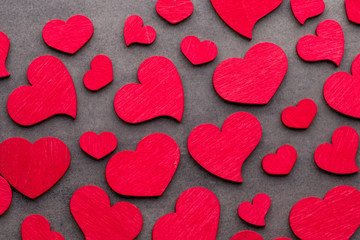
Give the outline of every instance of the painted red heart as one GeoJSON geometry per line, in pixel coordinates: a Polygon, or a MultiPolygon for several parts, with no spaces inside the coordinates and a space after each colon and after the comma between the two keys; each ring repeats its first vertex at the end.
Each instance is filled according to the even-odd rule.
{"type": "Polygon", "coordinates": [[[346,10],[349,21],[359,24],[360,24],[360,4],[358,0],[345,0],[345,2],[346,10]]]}
{"type": "Polygon", "coordinates": [[[220,211],[220,205],[218,199],[210,190],[204,188],[196,187],[187,190],[181,194],[177,201],[176,206],[175,213],[168,214],[160,218],[156,223],[153,229],[153,240],[185,239],[184,240],[200,239],[215,240],[216,238],[219,223],[220,211]]]}
{"type": "Polygon", "coordinates": [[[141,213],[135,205],[127,202],[119,202],[111,206],[110,200],[105,191],[98,187],[94,186],[84,186],[77,190],[73,195],[70,202],[70,210],[75,220],[84,234],[86,240],[95,239],[118,240],[120,239],[125,240],[131,240],[136,238],[142,229],[143,221],[141,213]]]}
{"type": "Polygon", "coordinates": [[[342,28],[340,24],[333,20],[325,20],[319,24],[316,30],[317,36],[313,35],[307,35],[303,37],[298,41],[297,46],[297,50],[298,54],[303,60],[308,61],[315,61],[328,60],[334,62],[338,67],[340,64],[343,56],[345,43],[344,36],[342,28]]]}
{"type": "Polygon", "coordinates": [[[115,150],[118,144],[116,136],[113,133],[109,132],[104,132],[99,135],[93,132],[85,132],[81,137],[79,142],[80,146],[81,149],[88,154],[96,159],[100,159],[106,156],[115,150]]]}
{"type": "Polygon", "coordinates": [[[111,158],[106,168],[106,179],[111,188],[116,192],[123,195],[134,196],[161,196],[170,182],[176,170],[180,160],[180,151],[178,145],[172,138],[167,135],[159,133],[155,133],[148,136],[141,140],[138,145],[136,151],[123,151],[118,153],[111,158]]]}
{"type": "Polygon", "coordinates": [[[262,194],[257,194],[254,198],[252,203],[250,202],[243,202],[243,203],[239,205],[238,212],[239,217],[245,221],[246,222],[253,225],[260,226],[264,226],[266,225],[265,221],[265,217],[271,205],[271,200],[269,196],[267,194],[261,193],[262,194]]]}
{"type": "Polygon", "coordinates": [[[277,150],[276,154],[272,153],[265,156],[262,162],[262,166],[265,172],[271,175],[288,175],[291,171],[297,159],[297,152],[295,148],[289,145],[284,145],[277,150]]]}
{"type": "Polygon", "coordinates": [[[128,17],[125,23],[124,28],[124,35],[126,46],[129,46],[134,43],[147,44],[151,44],[155,41],[156,37],[156,32],[154,28],[150,26],[143,26],[143,20],[140,16],[134,15],[128,17]]]}
{"type": "Polygon", "coordinates": [[[298,21],[302,24],[304,24],[307,19],[310,18],[317,16],[321,14],[322,14],[325,9],[325,4],[323,0],[291,0],[291,7],[294,15],[298,21]]]}
{"type": "Polygon", "coordinates": [[[328,143],[325,143],[321,145],[316,149],[314,157],[315,158],[315,162],[319,168],[332,173],[341,174],[350,174],[360,171],[356,164],[356,155],[358,148],[359,140],[359,136],[355,129],[347,126],[344,126],[337,129],[334,133],[332,137],[332,144],[328,143]]]}
{"type": "Polygon", "coordinates": [[[21,226],[21,228],[22,240],[65,240],[65,239],[60,233],[53,231],[50,230],[51,228],[50,224],[46,218],[40,215],[29,215],[23,222],[21,226]]]}
{"type": "Polygon", "coordinates": [[[114,107],[117,114],[124,121],[131,123],[137,123],[149,120],[161,116],[170,116],[181,122],[184,106],[184,94],[181,80],[175,65],[168,59],[164,57],[157,56],[153,57],[150,57],[141,64],[138,71],[138,76],[140,83],[135,83],[129,84],[121,88],[117,93],[114,100],[114,107]]]}
{"type": "Polygon", "coordinates": [[[70,164],[70,152],[66,145],[61,140],[54,138],[48,137],[40,139],[33,144],[25,139],[19,138],[11,138],[6,140],[0,144],[0,173],[9,183],[13,187],[26,196],[33,199],[43,194],[47,191],[60,180],[67,170],[70,164]]]}
{"type": "Polygon", "coordinates": [[[71,76],[63,63],[58,58],[51,56],[42,56],[35,59],[29,66],[27,74],[28,80],[31,85],[22,86],[14,90],[9,97],[7,103],[8,112],[11,118],[18,124],[26,126],[33,125],[53,116],[59,114],[66,114],[76,119],[77,107],[77,101],[75,88],[71,76]]]}
{"type": "Polygon", "coordinates": [[[315,102],[310,99],[304,99],[299,102],[296,107],[292,106],[287,108],[282,112],[281,117],[282,121],[284,125],[290,128],[301,129],[305,129],[309,127],[315,117],[317,113],[317,106],[315,102]]]}
{"type": "Polygon", "coordinates": [[[194,65],[198,65],[210,62],[214,60],[216,58],[217,54],[217,48],[216,44],[211,41],[208,40],[201,42],[200,41],[197,37],[193,36],[187,36],[182,40],[181,45],[181,50],[182,52],[190,62],[194,65]]]}
{"type": "Polygon", "coordinates": [[[333,240],[350,239],[360,225],[360,192],[356,189],[350,186],[340,186],[332,189],[325,195],[324,200],[318,198],[312,197],[304,199],[295,204],[290,213],[290,225],[292,230],[296,236],[303,240],[309,240],[320,239],[333,240]]]}
{"type": "Polygon", "coordinates": [[[57,19],[49,21],[44,27],[42,33],[43,39],[47,45],[57,50],[71,54],[75,53],[89,41],[92,36],[93,32],[93,25],[91,21],[85,16],[80,15],[76,15],[71,17],[66,22],[57,19]]]}
{"type": "MultiPolygon", "coordinates": [[[[263,240],[262,236],[259,234],[255,232],[246,230],[247,231],[242,231],[234,235],[231,239],[232,240],[263,240]]],[[[292,239],[281,237],[273,240],[290,240],[292,239]]]]}
{"type": "Polygon", "coordinates": [[[156,4],[156,10],[159,15],[167,21],[173,24],[179,23],[180,22],[191,16],[191,15],[193,11],[193,4],[191,0],[158,0],[156,4]]]}
{"type": "Polygon", "coordinates": [[[11,204],[12,198],[12,191],[10,186],[6,180],[2,177],[0,175],[0,216],[2,215],[7,211],[11,204]]]}
{"type": "Polygon", "coordinates": [[[267,15],[277,8],[282,2],[282,0],[240,0],[234,1],[214,0],[210,0],[213,6],[217,13],[226,24],[235,31],[244,36],[250,39],[252,38],[252,32],[255,25],[259,20],[267,15]]]}
{"type": "Polygon", "coordinates": [[[83,82],[86,88],[92,91],[95,91],[99,90],[107,85],[113,81],[113,69],[111,59],[104,55],[96,55],[91,62],[91,70],[90,70],[85,74],[83,78],[83,82]]]}
{"type": "Polygon", "coordinates": [[[10,43],[9,39],[6,34],[0,31],[0,78],[10,76],[10,73],[7,71],[5,62],[7,58],[10,45],[10,43]]]}
{"type": "Polygon", "coordinates": [[[243,164],[246,159],[256,147],[260,141],[262,134],[262,128],[260,123],[256,117],[246,112],[239,112],[233,114],[226,119],[221,130],[216,126],[212,124],[204,124],[197,127],[190,133],[188,140],[188,150],[192,157],[204,168],[211,173],[221,178],[236,182],[242,182],[241,169],[243,164]]]}
{"type": "Polygon", "coordinates": [[[213,84],[216,91],[223,99],[232,102],[250,104],[267,104],[275,93],[283,80],[287,71],[288,65],[288,60],[283,50],[275,44],[269,43],[259,43],[252,47],[246,54],[244,59],[238,58],[231,58],[226,60],[219,64],[214,73],[213,80],[213,84]]]}

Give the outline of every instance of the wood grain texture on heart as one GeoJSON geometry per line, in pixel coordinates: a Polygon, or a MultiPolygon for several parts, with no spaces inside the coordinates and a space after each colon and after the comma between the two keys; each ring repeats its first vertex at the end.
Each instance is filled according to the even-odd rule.
{"type": "Polygon", "coordinates": [[[328,240],[347,240],[353,235],[360,225],[360,192],[356,189],[350,186],[340,186],[334,188],[327,193],[323,199],[312,197],[304,199],[295,204],[290,213],[290,227],[296,236],[303,240],[325,239],[328,240]]]}
{"type": "Polygon", "coordinates": [[[10,76],[10,73],[7,71],[6,66],[6,61],[8,54],[8,53],[10,46],[10,41],[6,34],[0,31],[0,78],[6,77],[10,76]]]}
{"type": "MultiPolygon", "coordinates": [[[[264,240],[261,235],[257,233],[252,231],[246,230],[247,231],[243,231],[239,232],[233,236],[230,240],[264,240]]],[[[281,237],[273,240],[290,240],[292,239],[281,237]]]]}
{"type": "Polygon", "coordinates": [[[134,15],[128,17],[125,23],[124,28],[124,35],[126,46],[129,46],[134,43],[147,44],[151,44],[155,41],[156,37],[156,32],[154,28],[150,26],[143,26],[143,20],[140,16],[134,15]]]}
{"type": "Polygon", "coordinates": [[[181,50],[182,52],[189,61],[194,65],[198,65],[206,63],[213,61],[216,57],[218,52],[216,44],[209,40],[204,41],[202,42],[195,36],[187,36],[182,40],[181,45],[181,50]]]}
{"type": "Polygon", "coordinates": [[[260,226],[264,226],[266,225],[265,221],[265,217],[271,205],[271,199],[267,194],[261,193],[255,196],[252,202],[243,202],[243,203],[239,205],[238,212],[239,217],[246,222],[253,225],[260,226]]]}
{"type": "Polygon", "coordinates": [[[84,186],[77,190],[73,195],[70,202],[70,210],[75,220],[84,234],[86,240],[102,239],[111,240],[133,240],[138,236],[142,228],[143,222],[141,213],[135,205],[127,202],[119,202],[111,206],[110,200],[105,191],[98,187],[94,186],[84,186]]]}
{"type": "Polygon", "coordinates": [[[260,123],[256,117],[246,112],[239,112],[233,114],[226,119],[221,129],[212,124],[204,124],[196,127],[190,134],[188,140],[188,148],[189,152],[196,162],[197,162],[204,168],[211,173],[221,178],[236,182],[242,182],[241,169],[244,162],[251,153],[256,147],[260,141],[262,134],[262,128],[260,123]]]}
{"type": "Polygon", "coordinates": [[[345,0],[345,2],[346,10],[349,21],[350,21],[354,23],[360,24],[360,2],[357,0],[345,0]]]}
{"type": "Polygon", "coordinates": [[[299,102],[296,107],[292,106],[288,107],[284,109],[281,115],[281,119],[284,125],[290,128],[300,129],[304,129],[308,128],[314,119],[317,113],[317,106],[315,102],[310,99],[304,99],[299,102]]]}
{"type": "Polygon", "coordinates": [[[91,62],[91,70],[90,70],[86,72],[83,78],[83,82],[86,88],[92,91],[97,91],[109,84],[113,81],[113,68],[111,59],[104,55],[96,55],[91,62]]]}
{"type": "Polygon", "coordinates": [[[184,20],[189,17],[190,17],[193,12],[194,7],[192,1],[190,0],[158,0],[156,4],[156,12],[163,18],[167,21],[172,24],[176,24],[184,20]]]}
{"type": "Polygon", "coordinates": [[[291,171],[297,159],[297,152],[295,148],[289,145],[284,145],[279,148],[276,153],[271,153],[267,155],[263,158],[262,165],[263,168],[265,172],[271,175],[288,175],[291,171]]]}
{"type": "Polygon", "coordinates": [[[12,192],[11,188],[9,184],[4,178],[0,176],[0,216],[4,214],[7,211],[11,204],[12,198],[12,192]]]}
{"type": "Polygon", "coordinates": [[[93,132],[85,132],[80,138],[79,143],[80,147],[83,151],[96,159],[100,159],[106,156],[115,150],[117,146],[118,142],[116,137],[113,133],[109,132],[104,132],[100,134],[99,135],[93,132]]]}
{"type": "Polygon", "coordinates": [[[8,181],[10,185],[29,198],[33,199],[43,194],[47,191],[60,180],[67,170],[70,164],[70,153],[68,147],[63,142],[58,139],[50,137],[47,137],[37,140],[34,144],[22,138],[11,138],[6,140],[0,144],[0,174],[8,181]]]}
{"type": "Polygon", "coordinates": [[[51,227],[50,224],[46,218],[40,215],[30,215],[22,222],[21,229],[22,240],[65,240],[65,239],[60,233],[53,231],[51,231],[51,227]]]}
{"type": "Polygon", "coordinates": [[[214,73],[213,80],[213,84],[216,91],[223,99],[232,102],[248,104],[267,104],[276,92],[283,80],[286,74],[288,66],[288,61],[285,52],[278,46],[272,43],[258,43],[250,49],[246,54],[244,59],[238,58],[231,58],[226,60],[219,64],[214,73]]]}
{"type": "Polygon", "coordinates": [[[302,24],[304,24],[307,19],[310,18],[317,16],[323,13],[325,9],[325,4],[323,0],[291,0],[291,7],[294,15],[298,21],[302,24]]]}
{"type": "Polygon", "coordinates": [[[66,67],[58,58],[51,56],[42,56],[35,59],[29,66],[27,73],[28,81],[32,85],[22,86],[14,90],[10,95],[7,102],[7,109],[10,116],[15,122],[21,125],[28,126],[33,125],[58,114],[64,114],[76,118],[77,108],[77,99],[74,84],[70,75],[66,67]]]}
{"type": "Polygon", "coordinates": [[[168,214],[160,218],[156,223],[153,229],[153,240],[191,240],[198,239],[215,240],[216,238],[219,223],[220,213],[220,204],[217,198],[210,190],[200,187],[196,187],[187,190],[181,194],[177,201],[175,209],[175,213],[168,214]]]}
{"type": "Polygon", "coordinates": [[[165,134],[159,133],[155,133],[146,137],[140,141],[135,151],[123,151],[118,153],[111,158],[106,168],[106,178],[109,185],[115,192],[123,195],[144,197],[157,196],[162,195],[174,175],[180,160],[180,151],[178,145],[172,138],[165,134]]]}

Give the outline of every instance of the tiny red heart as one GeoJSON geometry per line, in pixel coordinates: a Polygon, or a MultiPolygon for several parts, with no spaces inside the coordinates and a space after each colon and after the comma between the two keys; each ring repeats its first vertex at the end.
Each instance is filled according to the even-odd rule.
{"type": "Polygon", "coordinates": [[[181,50],[188,60],[194,65],[198,65],[210,62],[214,60],[216,58],[217,54],[217,48],[216,44],[211,41],[208,40],[201,42],[200,41],[197,37],[193,36],[188,36],[183,39],[181,43],[181,50]]]}
{"type": "Polygon", "coordinates": [[[9,39],[6,34],[0,31],[0,78],[10,76],[10,73],[7,71],[5,62],[7,58],[10,45],[10,43],[9,39]]]}
{"type": "Polygon", "coordinates": [[[291,0],[291,7],[295,17],[302,24],[304,24],[307,19],[310,18],[317,16],[321,14],[322,14],[325,9],[325,4],[323,0],[291,0]]]}
{"type": "Polygon", "coordinates": [[[252,203],[250,202],[245,202],[239,205],[238,211],[239,217],[248,223],[253,225],[260,226],[264,226],[266,225],[265,221],[265,217],[271,205],[271,200],[269,196],[267,194],[261,193],[262,194],[257,194],[254,198],[252,203]]]}
{"type": "Polygon", "coordinates": [[[12,192],[11,188],[9,184],[4,178],[0,176],[0,216],[4,214],[8,209],[10,206],[12,199],[12,192]]]}
{"type": "Polygon", "coordinates": [[[117,139],[115,135],[113,133],[109,132],[104,132],[99,135],[93,132],[85,132],[81,137],[79,143],[82,150],[91,156],[97,159],[100,159],[106,156],[115,150],[117,146],[117,139]]]}
{"type": "Polygon", "coordinates": [[[315,102],[310,99],[304,99],[299,102],[296,107],[292,106],[285,109],[284,110],[281,115],[281,119],[284,125],[290,128],[301,129],[305,129],[309,127],[315,117],[317,113],[317,106],[315,102]]]}
{"type": "Polygon", "coordinates": [[[125,23],[124,28],[124,35],[126,46],[129,46],[134,43],[147,44],[151,44],[155,41],[156,37],[156,32],[154,28],[150,26],[143,26],[143,21],[141,17],[136,15],[133,15],[128,17],[125,23]]]}
{"type": "Polygon", "coordinates": [[[360,2],[357,0],[345,0],[345,2],[346,10],[349,21],[359,24],[360,24],[360,2]]]}
{"type": "Polygon", "coordinates": [[[22,240],[65,240],[65,239],[60,233],[53,231],[51,231],[51,227],[47,219],[44,217],[40,215],[29,215],[23,222],[21,226],[21,228],[22,240]]]}
{"type": "Polygon", "coordinates": [[[271,175],[288,175],[291,171],[297,159],[297,152],[295,148],[289,145],[284,145],[277,150],[276,154],[272,153],[265,156],[262,162],[262,166],[265,172],[271,175]]]}
{"type": "MultiPolygon", "coordinates": [[[[234,235],[231,239],[232,240],[263,240],[262,236],[256,232],[250,231],[246,230],[248,231],[242,231],[234,235]]],[[[273,240],[290,240],[292,239],[281,237],[273,240]]]]}
{"type": "Polygon", "coordinates": [[[90,70],[85,74],[83,78],[83,82],[86,88],[92,91],[95,91],[99,90],[107,85],[113,81],[113,69],[111,59],[104,55],[96,55],[91,62],[91,70],[90,70]]]}
{"type": "Polygon", "coordinates": [[[180,22],[191,16],[191,15],[193,11],[193,4],[191,0],[158,0],[156,4],[156,10],[159,15],[167,21],[173,24],[179,23],[180,22]]]}

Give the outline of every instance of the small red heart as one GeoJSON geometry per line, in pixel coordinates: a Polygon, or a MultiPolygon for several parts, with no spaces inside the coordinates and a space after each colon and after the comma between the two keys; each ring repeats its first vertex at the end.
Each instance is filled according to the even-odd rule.
{"type": "Polygon", "coordinates": [[[53,48],[66,53],[73,54],[86,44],[92,36],[93,32],[93,25],[91,21],[85,16],[80,15],[76,15],[69,18],[67,22],[62,21],[57,19],[49,21],[44,27],[42,33],[43,38],[46,44],[53,48]]]}
{"type": "Polygon", "coordinates": [[[127,202],[119,202],[111,206],[110,200],[105,191],[98,187],[94,186],[84,186],[77,190],[73,195],[70,202],[70,210],[75,220],[84,234],[86,240],[94,239],[119,240],[119,239],[128,240],[135,239],[139,234],[142,228],[143,222],[141,213],[135,205],[127,202]]]}
{"type": "Polygon", "coordinates": [[[154,28],[150,26],[143,26],[143,21],[141,17],[136,15],[133,15],[128,17],[125,23],[124,28],[124,35],[126,46],[129,46],[134,43],[147,44],[151,44],[155,41],[156,37],[156,32],[154,28]]]}
{"type": "MultiPolygon", "coordinates": [[[[255,232],[251,231],[243,231],[234,235],[231,239],[232,240],[263,240],[262,236],[259,234],[255,232]]],[[[292,239],[281,237],[273,240],[290,240],[292,239]]]]}
{"type": "Polygon", "coordinates": [[[0,216],[4,214],[8,209],[10,206],[12,199],[12,192],[11,188],[9,184],[5,179],[0,176],[0,216]]]}
{"type": "Polygon", "coordinates": [[[9,39],[6,34],[0,31],[0,78],[10,76],[10,73],[7,71],[5,62],[7,58],[10,45],[10,43],[9,39]]]}
{"type": "Polygon", "coordinates": [[[66,114],[76,119],[77,107],[77,101],[75,88],[71,76],[63,63],[58,58],[51,56],[42,56],[35,59],[29,66],[27,74],[28,80],[31,85],[22,86],[14,90],[10,95],[8,99],[7,106],[8,112],[11,118],[18,124],[28,126],[33,125],[53,116],[59,114],[66,114]]]}
{"type": "Polygon", "coordinates": [[[291,0],[291,7],[295,17],[302,24],[304,24],[307,19],[310,18],[317,16],[321,14],[322,14],[325,9],[325,4],[323,0],[291,0]]]}
{"type": "Polygon", "coordinates": [[[349,21],[359,24],[360,24],[360,2],[357,0],[345,0],[345,2],[346,10],[349,21]]]}
{"type": "Polygon", "coordinates": [[[304,99],[299,102],[296,107],[292,106],[287,108],[282,112],[281,117],[282,121],[284,125],[290,128],[301,129],[305,129],[309,127],[315,117],[317,113],[317,106],[315,102],[310,99],[304,99]]]}
{"type": "Polygon", "coordinates": [[[109,132],[104,132],[99,135],[93,132],[85,132],[81,137],[79,143],[82,150],[91,156],[97,159],[100,159],[106,156],[115,150],[117,146],[117,139],[115,135],[113,133],[109,132]]]}
{"type": "Polygon", "coordinates": [[[340,24],[333,20],[325,20],[319,24],[316,30],[317,36],[313,35],[307,35],[303,37],[298,41],[297,46],[297,50],[298,54],[303,60],[308,61],[314,61],[329,60],[333,62],[338,66],[340,65],[343,56],[344,50],[344,36],[342,28],[340,24]]]}
{"type": "Polygon", "coordinates": [[[314,155],[315,161],[318,167],[324,170],[332,173],[341,174],[350,174],[360,171],[356,164],[356,155],[358,148],[359,140],[359,136],[355,129],[347,126],[344,126],[337,129],[334,133],[332,137],[332,144],[328,143],[321,144],[316,150],[314,155]]]}
{"type": "Polygon", "coordinates": [[[90,70],[85,74],[83,78],[83,82],[86,88],[92,91],[96,91],[104,87],[113,81],[113,69],[111,59],[104,55],[96,55],[91,62],[91,70],[90,70]]]}
{"type": "Polygon", "coordinates": [[[179,23],[180,22],[191,16],[191,15],[193,11],[193,4],[191,0],[158,0],[156,4],[156,10],[159,15],[167,21],[173,24],[179,23]]]}
{"type": "Polygon", "coordinates": [[[61,140],[54,138],[48,137],[40,139],[33,144],[25,139],[19,138],[11,138],[6,140],[0,144],[0,174],[8,181],[10,185],[29,198],[33,199],[41,195],[47,191],[60,180],[67,170],[70,164],[70,152],[66,145],[61,140]]]}
{"type": "Polygon", "coordinates": [[[219,223],[220,211],[220,205],[218,199],[210,190],[200,187],[196,187],[187,190],[181,194],[177,201],[176,206],[175,213],[168,214],[160,218],[156,223],[153,229],[153,240],[185,239],[192,240],[198,239],[215,240],[216,238],[219,223]]]}
{"type": "Polygon", "coordinates": [[[217,54],[217,48],[216,44],[211,41],[208,40],[201,42],[200,41],[197,37],[193,36],[188,36],[183,39],[181,43],[181,50],[188,60],[194,65],[198,65],[210,62],[214,60],[216,58],[217,54]]]}
{"type": "Polygon", "coordinates": [[[262,162],[262,166],[265,172],[271,175],[288,175],[291,171],[297,159],[297,152],[295,148],[289,145],[284,145],[277,150],[276,154],[272,153],[265,156],[262,162]]]}
{"type": "Polygon", "coordinates": [[[340,186],[332,189],[325,195],[324,200],[318,198],[312,197],[304,199],[295,204],[290,213],[290,225],[292,230],[296,236],[303,240],[325,239],[328,240],[341,240],[350,239],[360,225],[360,192],[356,189],[350,186],[340,186]]]}
{"type": "Polygon", "coordinates": [[[114,100],[114,107],[117,114],[121,119],[129,123],[137,123],[149,120],[161,116],[170,116],[181,122],[184,106],[184,96],[182,82],[175,65],[168,58],[157,56],[147,58],[140,66],[138,72],[139,83],[135,83],[129,84],[121,88],[117,93],[114,100]]]}
{"type": "Polygon", "coordinates": [[[249,202],[243,202],[243,203],[239,205],[238,211],[239,217],[248,223],[253,225],[260,226],[265,226],[265,217],[271,205],[271,200],[269,196],[266,194],[262,193],[256,195],[253,200],[253,203],[249,202]]]}
{"type": "Polygon", "coordinates": [[[51,227],[47,219],[44,217],[40,215],[29,215],[23,222],[21,226],[21,228],[22,240],[65,240],[65,238],[59,233],[54,231],[50,231],[51,227]]]}
{"type": "Polygon", "coordinates": [[[136,151],[123,151],[118,153],[111,158],[106,168],[106,179],[111,188],[116,192],[123,195],[134,196],[161,196],[170,182],[176,170],[180,160],[180,151],[176,142],[170,137],[164,134],[156,133],[148,136],[141,140],[138,145],[136,151]]]}

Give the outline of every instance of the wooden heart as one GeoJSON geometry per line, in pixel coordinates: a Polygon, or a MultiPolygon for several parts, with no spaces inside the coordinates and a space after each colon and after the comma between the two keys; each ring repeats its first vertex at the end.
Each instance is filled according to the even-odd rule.
{"type": "Polygon", "coordinates": [[[6,60],[7,58],[10,45],[10,43],[9,39],[6,34],[0,31],[0,78],[10,76],[10,73],[7,71],[6,66],[6,60]]]}
{"type": "Polygon", "coordinates": [[[156,32],[154,28],[150,26],[143,26],[143,21],[141,17],[136,15],[133,15],[128,17],[125,23],[124,28],[124,35],[126,46],[129,46],[134,43],[146,44],[150,44],[154,42],[156,38],[156,32]]]}
{"type": "Polygon", "coordinates": [[[80,147],[82,150],[88,154],[96,159],[100,159],[106,156],[115,150],[117,146],[117,139],[115,135],[113,133],[109,132],[104,132],[99,135],[93,132],[85,132],[81,137],[79,141],[80,147]]]}
{"type": "Polygon", "coordinates": [[[295,17],[302,24],[304,24],[307,19],[310,18],[317,16],[321,14],[322,14],[325,9],[325,4],[323,0],[291,0],[291,7],[295,17]]]}
{"type": "Polygon", "coordinates": [[[8,209],[10,206],[12,199],[12,191],[10,186],[6,180],[2,177],[0,175],[0,216],[4,214],[8,209]]]}
{"type": "Polygon", "coordinates": [[[291,106],[287,108],[282,112],[281,117],[283,124],[289,128],[304,129],[308,128],[317,114],[317,106],[315,102],[310,99],[304,99],[299,102],[296,107],[291,106]]]}
{"type": "Polygon", "coordinates": [[[358,0],[345,0],[345,2],[346,10],[349,21],[359,24],[360,24],[360,4],[358,0]]]}
{"type": "Polygon", "coordinates": [[[272,153],[265,156],[262,162],[262,166],[265,172],[271,175],[288,175],[291,171],[297,159],[297,152],[295,148],[289,145],[284,145],[277,150],[276,154],[272,153]]]}
{"type": "Polygon", "coordinates": [[[191,0],[158,0],[156,4],[156,10],[159,15],[167,21],[173,24],[179,23],[180,22],[191,16],[191,15],[193,11],[193,4],[191,0]]]}
{"type": "Polygon", "coordinates": [[[113,69],[111,59],[104,55],[96,55],[91,62],[91,70],[87,71],[85,74],[83,78],[83,82],[86,88],[92,91],[97,91],[109,84],[113,81],[113,69]]]}
{"type": "Polygon", "coordinates": [[[213,61],[216,57],[218,52],[216,44],[211,41],[208,40],[201,42],[200,41],[197,37],[193,36],[187,36],[182,40],[181,45],[181,50],[182,52],[189,61],[194,65],[198,65],[206,63],[213,61]]]}
{"type": "Polygon", "coordinates": [[[65,240],[65,239],[60,233],[53,231],[50,230],[51,228],[50,224],[46,218],[40,215],[29,215],[23,222],[21,226],[21,228],[22,240],[65,240]]]}
{"type": "Polygon", "coordinates": [[[271,200],[269,196],[267,194],[261,193],[262,194],[257,194],[254,198],[252,203],[250,202],[244,202],[239,206],[238,210],[238,214],[240,218],[250,224],[258,226],[264,226],[266,225],[265,221],[265,217],[271,205],[271,200]]]}

